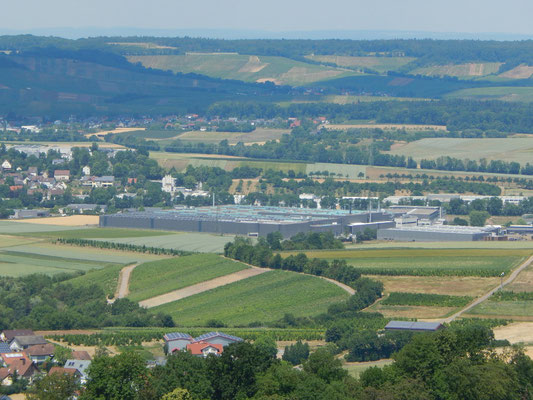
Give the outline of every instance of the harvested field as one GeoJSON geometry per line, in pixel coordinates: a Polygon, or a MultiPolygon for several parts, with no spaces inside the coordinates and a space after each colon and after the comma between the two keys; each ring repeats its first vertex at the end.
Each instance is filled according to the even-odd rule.
{"type": "Polygon", "coordinates": [[[74,216],[59,217],[37,218],[26,219],[14,220],[13,221],[21,223],[42,224],[46,225],[67,226],[73,226],[99,225],[99,216],[93,215],[72,215],[74,216]]]}
{"type": "Polygon", "coordinates": [[[349,296],[344,290],[322,279],[285,271],[268,271],[262,274],[233,283],[171,303],[154,308],[152,311],[170,313],[181,326],[200,326],[205,325],[206,321],[213,319],[219,320],[231,326],[238,325],[245,325],[255,322],[271,322],[280,319],[287,313],[303,317],[318,314],[327,310],[330,305],[346,300],[349,296]]]}
{"type": "Polygon", "coordinates": [[[410,72],[415,75],[436,76],[451,76],[461,78],[468,78],[485,76],[497,73],[502,63],[492,62],[485,63],[476,63],[456,64],[440,65],[418,68],[410,72]]]}
{"type": "Polygon", "coordinates": [[[435,159],[444,155],[461,159],[479,160],[483,158],[489,160],[515,161],[524,164],[531,161],[533,152],[533,138],[527,137],[515,137],[513,138],[500,138],[496,139],[490,138],[473,139],[451,138],[433,138],[423,139],[398,146],[392,149],[388,154],[399,155],[403,155],[407,157],[412,157],[416,160],[425,159],[435,159]]]}
{"type": "Polygon", "coordinates": [[[533,343],[533,322],[517,322],[503,326],[497,327],[493,329],[494,333],[496,339],[500,340],[507,339],[511,344],[522,343],[533,343]]]}
{"type": "Polygon", "coordinates": [[[388,306],[378,303],[364,310],[368,312],[379,312],[386,318],[419,318],[428,319],[443,318],[457,310],[456,308],[452,307],[418,306],[388,306]]]}
{"type": "Polygon", "coordinates": [[[212,132],[190,131],[179,135],[171,139],[178,139],[182,141],[189,142],[218,143],[223,140],[228,140],[228,143],[233,145],[241,142],[245,144],[262,143],[272,140],[279,140],[285,134],[290,134],[290,130],[278,129],[258,128],[251,132],[212,132]]]}
{"type": "Polygon", "coordinates": [[[514,68],[499,75],[499,77],[514,79],[529,79],[533,74],[533,67],[523,64],[514,68]]]}
{"type": "Polygon", "coordinates": [[[394,130],[399,130],[401,129],[417,131],[428,131],[432,130],[437,131],[445,131],[447,130],[446,126],[442,125],[426,125],[404,124],[327,124],[322,126],[329,130],[337,130],[360,129],[371,129],[394,130]]]}
{"type": "Polygon", "coordinates": [[[378,280],[384,283],[386,293],[395,292],[405,292],[439,294],[462,296],[480,296],[498,285],[500,278],[462,277],[441,277],[434,276],[428,277],[406,276],[371,276],[372,279],[378,280]]]}
{"type": "Polygon", "coordinates": [[[526,317],[532,320],[533,316],[533,301],[515,300],[513,301],[486,301],[478,305],[468,312],[468,315],[472,316],[476,316],[480,315],[485,316],[492,316],[498,318],[502,317],[511,319],[515,319],[515,317],[526,317]]]}
{"type": "Polygon", "coordinates": [[[533,292],[533,266],[530,265],[518,275],[516,279],[509,285],[505,289],[506,291],[523,292],[533,292]]]}
{"type": "Polygon", "coordinates": [[[98,132],[86,134],[85,137],[92,137],[94,136],[99,137],[103,137],[109,134],[115,134],[131,132],[136,131],[143,131],[147,129],[145,128],[135,128],[131,127],[133,128],[119,128],[111,130],[106,131],[106,130],[98,132]]]}
{"type": "Polygon", "coordinates": [[[445,95],[444,98],[457,98],[477,100],[496,100],[514,102],[533,102],[533,87],[495,86],[497,87],[488,87],[465,89],[458,90],[445,95]]]}
{"type": "Polygon", "coordinates": [[[17,236],[0,235],[0,248],[4,248],[14,246],[29,244],[36,242],[36,239],[17,236]]]}

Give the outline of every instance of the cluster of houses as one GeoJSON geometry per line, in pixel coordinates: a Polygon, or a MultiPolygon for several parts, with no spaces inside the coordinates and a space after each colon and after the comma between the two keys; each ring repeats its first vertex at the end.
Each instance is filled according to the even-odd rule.
{"type": "MultiPolygon", "coordinates": [[[[43,336],[37,335],[31,330],[4,330],[0,335],[0,384],[4,386],[9,386],[13,384],[16,377],[23,378],[31,382],[37,374],[43,374],[40,368],[44,362],[49,361],[54,362],[55,345],[46,341],[43,336]]],[[[82,384],[86,382],[88,368],[91,362],[91,357],[86,351],[73,351],[71,359],[67,360],[64,367],[54,366],[49,370],[48,374],[59,373],[66,373],[77,377],[82,384]]]]}
{"type": "Polygon", "coordinates": [[[164,336],[165,348],[165,354],[172,354],[178,351],[187,351],[196,356],[203,357],[210,355],[220,356],[223,352],[225,347],[230,344],[241,342],[244,340],[235,336],[219,332],[210,332],[194,338],[188,334],[177,332],[165,334],[164,336]]]}

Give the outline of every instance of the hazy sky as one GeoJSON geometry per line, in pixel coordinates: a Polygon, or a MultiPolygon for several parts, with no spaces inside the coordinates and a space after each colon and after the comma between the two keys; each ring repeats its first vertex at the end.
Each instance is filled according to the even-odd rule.
{"type": "Polygon", "coordinates": [[[340,30],[390,30],[448,32],[491,32],[533,34],[533,0],[527,0],[312,0],[22,0],[10,1],[4,0],[2,6],[2,22],[0,29],[25,30],[40,28],[73,27],[99,27],[103,28],[130,27],[168,29],[218,29],[283,31],[340,30]]]}

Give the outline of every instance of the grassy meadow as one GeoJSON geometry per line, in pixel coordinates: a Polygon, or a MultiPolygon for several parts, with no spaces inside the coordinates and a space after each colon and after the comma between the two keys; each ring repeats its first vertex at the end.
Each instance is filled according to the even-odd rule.
{"type": "Polygon", "coordinates": [[[390,71],[394,71],[415,60],[413,57],[389,57],[367,56],[347,56],[325,55],[308,55],[307,58],[314,61],[335,64],[340,67],[361,68],[371,69],[380,73],[384,73],[390,71]]]}
{"type": "Polygon", "coordinates": [[[245,264],[223,258],[219,256],[211,254],[201,254],[167,259],[150,262],[142,264],[134,269],[131,275],[130,282],[130,295],[127,297],[134,301],[140,301],[209,280],[226,275],[248,268],[245,264]]]}
{"type": "Polygon", "coordinates": [[[278,320],[288,313],[297,316],[310,316],[325,312],[330,305],[347,299],[349,294],[333,284],[319,278],[285,271],[271,271],[230,284],[171,303],[154,308],[154,313],[159,311],[171,314],[179,326],[200,326],[205,325],[206,321],[213,319],[219,320],[230,326],[241,326],[256,322],[269,322],[278,320]]]}

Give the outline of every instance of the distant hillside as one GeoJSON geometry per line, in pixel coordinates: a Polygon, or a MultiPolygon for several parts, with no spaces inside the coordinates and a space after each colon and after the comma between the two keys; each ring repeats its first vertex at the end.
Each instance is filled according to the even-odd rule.
{"type": "Polygon", "coordinates": [[[269,85],[249,84],[237,81],[226,81],[193,74],[175,74],[152,70],[133,65],[121,56],[100,51],[57,51],[57,49],[42,49],[15,54],[0,56],[0,113],[58,116],[72,114],[83,115],[129,113],[173,113],[180,110],[186,112],[203,110],[215,101],[265,97],[265,101],[282,98],[287,90],[269,85]]]}
{"type": "Polygon", "coordinates": [[[306,63],[283,57],[262,56],[218,53],[188,53],[184,55],[162,55],[140,56],[128,56],[128,60],[133,63],[141,63],[144,67],[165,70],[170,70],[177,73],[197,73],[213,77],[228,79],[236,79],[248,82],[261,82],[270,81],[280,85],[289,85],[296,86],[339,77],[359,75],[354,71],[338,68],[306,63]]]}

